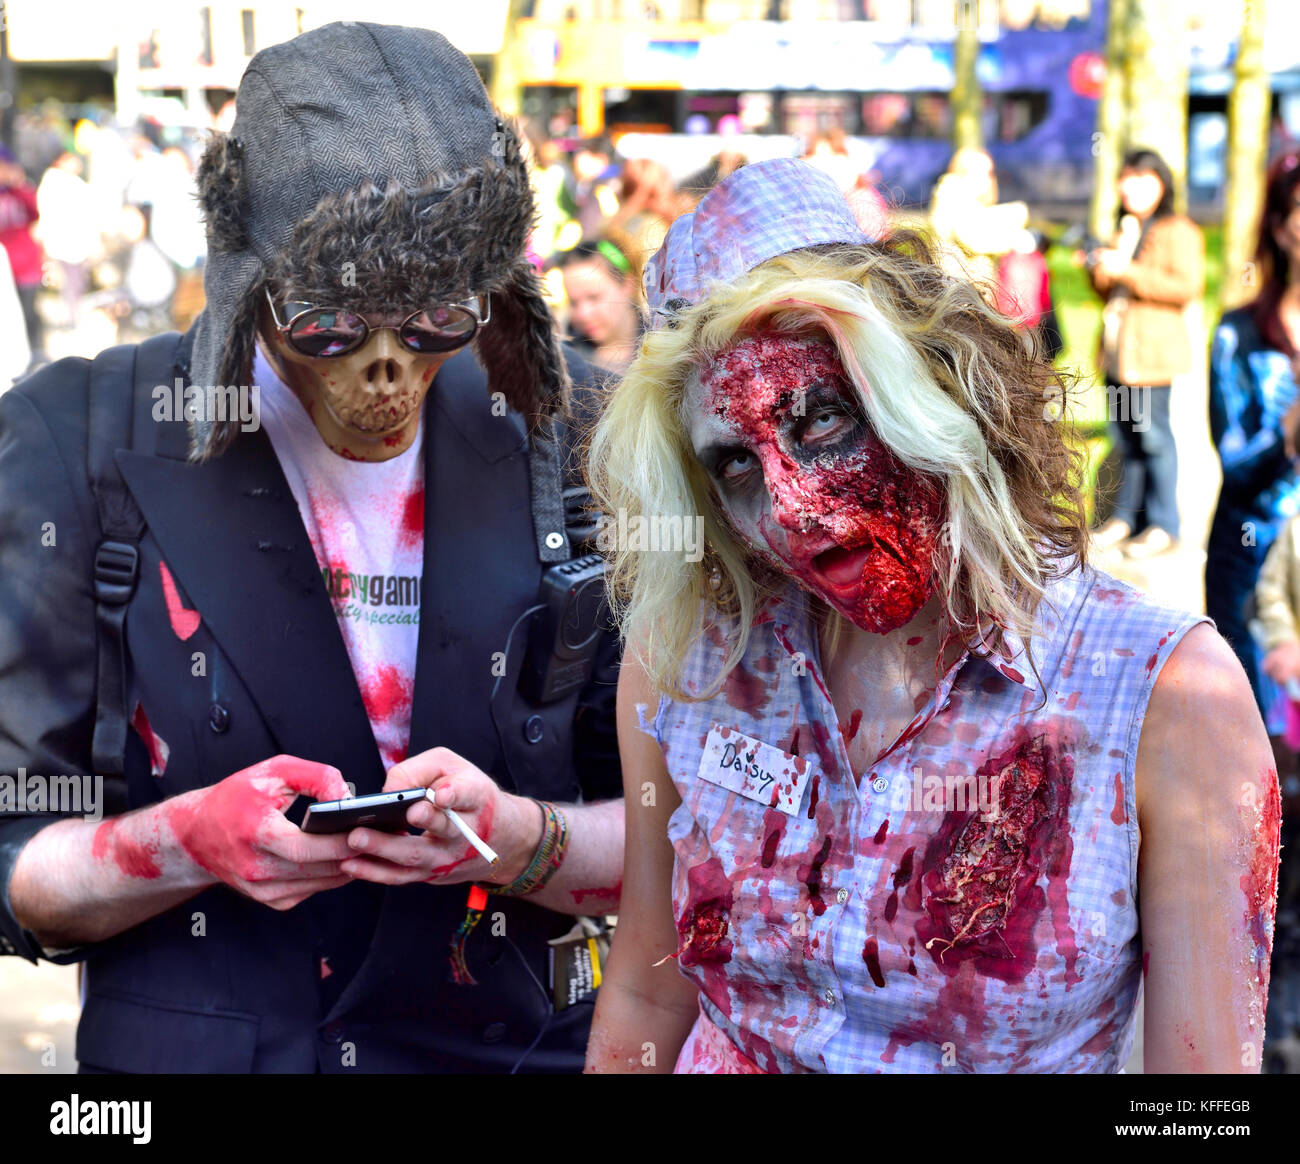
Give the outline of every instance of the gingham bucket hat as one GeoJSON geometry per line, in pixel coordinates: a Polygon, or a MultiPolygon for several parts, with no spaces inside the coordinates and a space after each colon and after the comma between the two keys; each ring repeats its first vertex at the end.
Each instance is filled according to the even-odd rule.
{"type": "Polygon", "coordinates": [[[678,313],[708,297],[710,286],[727,283],[771,258],[809,246],[838,243],[863,244],[874,240],[860,228],[846,199],[829,175],[793,157],[747,164],[711,190],[693,211],[674,220],[659,250],[647,263],[642,278],[652,330],[671,324],[678,313]]]}

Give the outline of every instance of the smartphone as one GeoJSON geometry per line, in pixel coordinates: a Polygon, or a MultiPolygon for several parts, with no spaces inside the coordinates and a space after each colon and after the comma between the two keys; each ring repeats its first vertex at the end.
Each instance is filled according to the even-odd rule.
{"type": "Polygon", "coordinates": [[[309,805],[300,827],[303,832],[314,834],[332,834],[348,832],[353,828],[362,826],[385,831],[403,831],[407,829],[406,812],[410,806],[426,798],[427,789],[417,788],[332,801],[316,802],[309,805]]]}

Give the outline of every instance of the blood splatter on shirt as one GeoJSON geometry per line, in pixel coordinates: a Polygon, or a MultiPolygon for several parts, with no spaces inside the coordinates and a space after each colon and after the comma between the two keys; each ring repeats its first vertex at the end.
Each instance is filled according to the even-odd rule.
{"type": "Polygon", "coordinates": [[[417,440],[401,455],[381,463],[350,460],[331,452],[300,402],[276,376],[259,352],[254,373],[261,388],[262,419],[297,503],[333,607],[383,762],[387,768],[407,757],[418,640],[424,541],[423,415],[417,440]]]}
{"type": "MultiPolygon", "coordinates": [[[[681,800],[667,831],[675,852],[672,904],[680,932],[692,932],[715,956],[678,959],[678,970],[700,985],[701,1023],[714,1026],[736,1050],[731,1070],[863,1072],[1008,1071],[1117,1072],[1131,1051],[1143,967],[1137,901],[1136,738],[1159,669],[1188,630],[1206,618],[1168,607],[1089,566],[1052,581],[1033,646],[1036,675],[1013,633],[1002,656],[987,653],[977,636],[921,703],[913,720],[867,772],[852,772],[847,745],[855,724],[841,724],[823,683],[820,649],[806,593],[792,583],[759,613],[742,665],[754,690],[739,700],[731,687],[699,703],[662,699],[651,725],[681,800]],[[787,817],[699,776],[703,740],[716,723],[816,763],[802,803],[787,817]]],[[[683,687],[700,692],[713,682],[728,651],[730,624],[715,618],[684,660],[683,687]]],[[[688,1045],[713,1047],[708,1062],[726,1058],[713,1034],[697,1032],[688,1045]]],[[[678,1070],[702,1070],[688,1054],[678,1070]]]]}

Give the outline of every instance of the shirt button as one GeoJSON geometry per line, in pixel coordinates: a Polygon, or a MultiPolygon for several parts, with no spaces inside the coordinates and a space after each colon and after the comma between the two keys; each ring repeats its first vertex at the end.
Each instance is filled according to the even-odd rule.
{"type": "Polygon", "coordinates": [[[215,703],[210,706],[209,717],[209,722],[212,732],[220,734],[226,732],[229,726],[230,714],[227,708],[222,705],[215,703]]]}
{"type": "Polygon", "coordinates": [[[875,778],[872,782],[872,787],[873,791],[879,794],[884,792],[888,787],[888,780],[882,776],[875,778]]]}
{"type": "Polygon", "coordinates": [[[849,895],[848,889],[840,888],[836,894],[836,899],[839,904],[843,904],[847,902],[849,895]]]}
{"type": "Polygon", "coordinates": [[[828,1005],[834,1005],[836,1001],[836,997],[834,991],[828,987],[824,993],[824,999],[828,1005]]]}
{"type": "Polygon", "coordinates": [[[544,721],[540,715],[531,715],[526,721],[523,728],[524,737],[528,743],[533,744],[539,743],[544,737],[544,721]]]}

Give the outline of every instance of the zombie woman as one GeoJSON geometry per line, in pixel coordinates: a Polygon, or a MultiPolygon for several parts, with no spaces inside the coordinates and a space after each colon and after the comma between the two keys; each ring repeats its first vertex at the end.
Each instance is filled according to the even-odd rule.
{"type": "Polygon", "coordinates": [[[1129,1057],[1143,988],[1148,1071],[1252,1071],[1259,1061],[1273,922],[1278,835],[1277,782],[1267,738],[1240,665],[1208,619],[1171,608],[1088,566],[1075,460],[1060,423],[1062,384],[970,287],[944,274],[915,235],[877,243],[862,236],[832,183],[796,160],[746,166],[675,224],[645,276],[653,327],[593,436],[589,471],[603,506],[625,516],[700,515],[705,554],[615,550],[610,579],[629,646],[618,691],[628,836],[620,924],[588,1051],[588,1071],[1118,1071],[1129,1057]]]}

